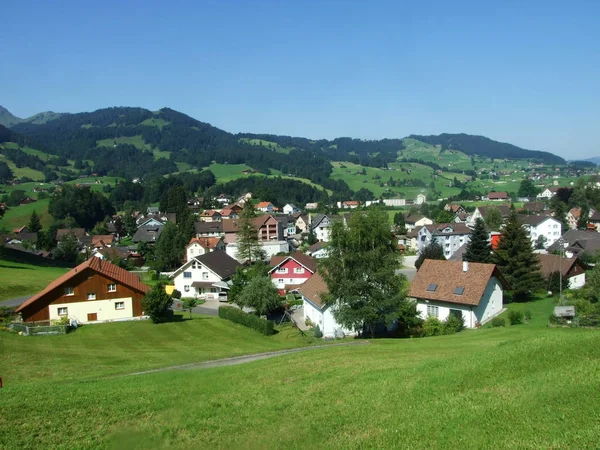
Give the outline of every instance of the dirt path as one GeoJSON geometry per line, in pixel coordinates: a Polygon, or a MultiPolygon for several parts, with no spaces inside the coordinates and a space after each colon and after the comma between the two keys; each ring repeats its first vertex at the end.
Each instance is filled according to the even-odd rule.
{"type": "Polygon", "coordinates": [[[200,369],[217,367],[243,364],[283,355],[319,349],[323,349],[349,346],[368,345],[369,341],[355,341],[344,343],[319,345],[307,347],[296,348],[277,351],[254,354],[201,362],[172,366],[120,375],[117,377],[141,375],[166,371],[192,369],[200,369]]]}

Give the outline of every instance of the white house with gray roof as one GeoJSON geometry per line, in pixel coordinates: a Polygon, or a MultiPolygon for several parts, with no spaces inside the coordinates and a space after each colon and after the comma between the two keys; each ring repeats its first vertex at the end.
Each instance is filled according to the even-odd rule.
{"type": "Polygon", "coordinates": [[[445,259],[451,258],[456,251],[463,245],[470,241],[471,229],[464,224],[460,223],[450,223],[448,224],[439,224],[425,225],[419,229],[417,237],[418,252],[420,253],[426,246],[435,241],[443,248],[445,259]]]}

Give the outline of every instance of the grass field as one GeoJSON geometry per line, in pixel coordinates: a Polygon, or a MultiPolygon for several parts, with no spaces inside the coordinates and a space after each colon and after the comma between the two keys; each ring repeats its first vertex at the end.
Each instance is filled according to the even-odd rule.
{"type": "Polygon", "coordinates": [[[41,181],[45,179],[44,174],[37,170],[33,169],[29,167],[22,167],[20,168],[15,165],[15,163],[10,160],[4,155],[0,154],[0,162],[5,162],[11,170],[15,178],[21,178],[26,177],[37,181],[41,181]]]}
{"type": "Polygon", "coordinates": [[[288,154],[294,148],[283,147],[278,144],[274,142],[269,141],[260,139],[240,138],[239,141],[247,143],[251,145],[262,146],[266,148],[270,149],[276,152],[288,154]]]}
{"type": "Polygon", "coordinates": [[[144,150],[152,150],[152,147],[146,143],[143,139],[142,135],[136,135],[134,136],[127,136],[105,139],[96,141],[96,145],[99,147],[113,147],[114,144],[129,144],[134,146],[139,149],[144,150]]]}
{"type": "Polygon", "coordinates": [[[68,271],[66,268],[54,267],[43,267],[0,259],[0,289],[0,301],[33,294],[45,288],[48,283],[68,271]]]}
{"type": "Polygon", "coordinates": [[[151,126],[155,126],[161,129],[166,125],[168,125],[170,122],[163,120],[165,119],[159,118],[149,118],[140,123],[142,124],[140,125],[151,126]]]}
{"type": "Polygon", "coordinates": [[[35,210],[39,217],[43,227],[49,226],[52,222],[52,218],[48,211],[48,207],[50,200],[49,198],[41,200],[34,203],[12,207],[6,211],[4,215],[0,220],[0,229],[5,228],[9,230],[23,226],[27,224],[33,211],[35,210]]]}
{"type": "Polygon", "coordinates": [[[281,333],[270,338],[215,317],[158,325],[148,323],[119,323],[82,327],[70,335],[27,338],[1,333],[0,344],[5,350],[0,366],[5,382],[0,405],[0,448],[347,448],[509,448],[595,448],[600,437],[599,413],[600,331],[577,329],[547,329],[545,323],[553,299],[543,299],[527,305],[508,305],[515,309],[530,309],[535,316],[531,323],[503,328],[485,328],[442,337],[401,340],[374,340],[367,346],[332,348],[288,355],[239,366],[154,373],[128,377],[111,377],[125,372],[235,354],[263,351],[299,345],[299,338],[281,333]]]}

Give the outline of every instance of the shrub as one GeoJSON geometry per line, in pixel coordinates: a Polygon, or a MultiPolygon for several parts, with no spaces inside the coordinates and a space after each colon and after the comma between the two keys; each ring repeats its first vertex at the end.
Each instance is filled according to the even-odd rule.
{"type": "Polygon", "coordinates": [[[508,315],[509,321],[511,325],[515,325],[522,324],[523,322],[523,314],[521,311],[511,310],[508,315]]]}
{"type": "Polygon", "coordinates": [[[443,324],[444,328],[444,334],[450,334],[462,331],[465,327],[464,322],[464,318],[455,316],[456,315],[450,314],[446,320],[443,324]]]}
{"type": "Polygon", "coordinates": [[[436,336],[444,334],[444,324],[438,319],[434,317],[428,317],[423,323],[422,328],[422,332],[423,336],[436,336]]]}
{"type": "Polygon", "coordinates": [[[177,299],[181,299],[182,295],[182,293],[176,289],[171,293],[172,298],[177,299]]]}
{"type": "Polygon", "coordinates": [[[305,320],[305,325],[311,327],[313,326],[312,320],[308,317],[306,317],[305,320]]]}
{"type": "Polygon", "coordinates": [[[525,310],[524,313],[524,319],[528,321],[532,319],[532,314],[530,310],[525,310]]]}
{"type": "Polygon", "coordinates": [[[221,306],[218,311],[219,317],[245,326],[253,329],[265,335],[271,335],[275,333],[273,322],[260,318],[252,314],[249,314],[237,308],[230,306],[221,306]]]}
{"type": "Polygon", "coordinates": [[[323,334],[321,330],[320,331],[320,326],[317,324],[314,329],[313,334],[315,338],[322,338],[323,336],[323,334]]]}
{"type": "Polygon", "coordinates": [[[504,318],[496,317],[492,319],[491,324],[492,327],[505,327],[506,323],[505,319],[504,318]]]}

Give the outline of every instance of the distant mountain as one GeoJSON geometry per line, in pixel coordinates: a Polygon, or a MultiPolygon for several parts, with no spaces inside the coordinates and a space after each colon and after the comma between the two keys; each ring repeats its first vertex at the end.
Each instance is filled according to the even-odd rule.
{"type": "Polygon", "coordinates": [[[591,158],[586,159],[583,161],[588,161],[593,163],[597,165],[599,165],[600,163],[600,157],[593,157],[591,158]]]}
{"type": "Polygon", "coordinates": [[[528,159],[537,160],[547,164],[564,164],[565,160],[558,156],[548,152],[523,149],[511,144],[495,141],[483,136],[463,134],[452,134],[444,133],[439,135],[431,135],[427,136],[417,135],[410,135],[409,137],[431,145],[440,145],[443,150],[457,150],[469,155],[476,155],[493,158],[522,159],[528,159]]]}
{"type": "Polygon", "coordinates": [[[57,113],[50,111],[38,113],[28,118],[24,119],[18,117],[13,115],[12,113],[2,106],[0,106],[0,125],[7,127],[11,127],[18,124],[23,123],[44,124],[61,116],[61,113],[57,113]]]}

